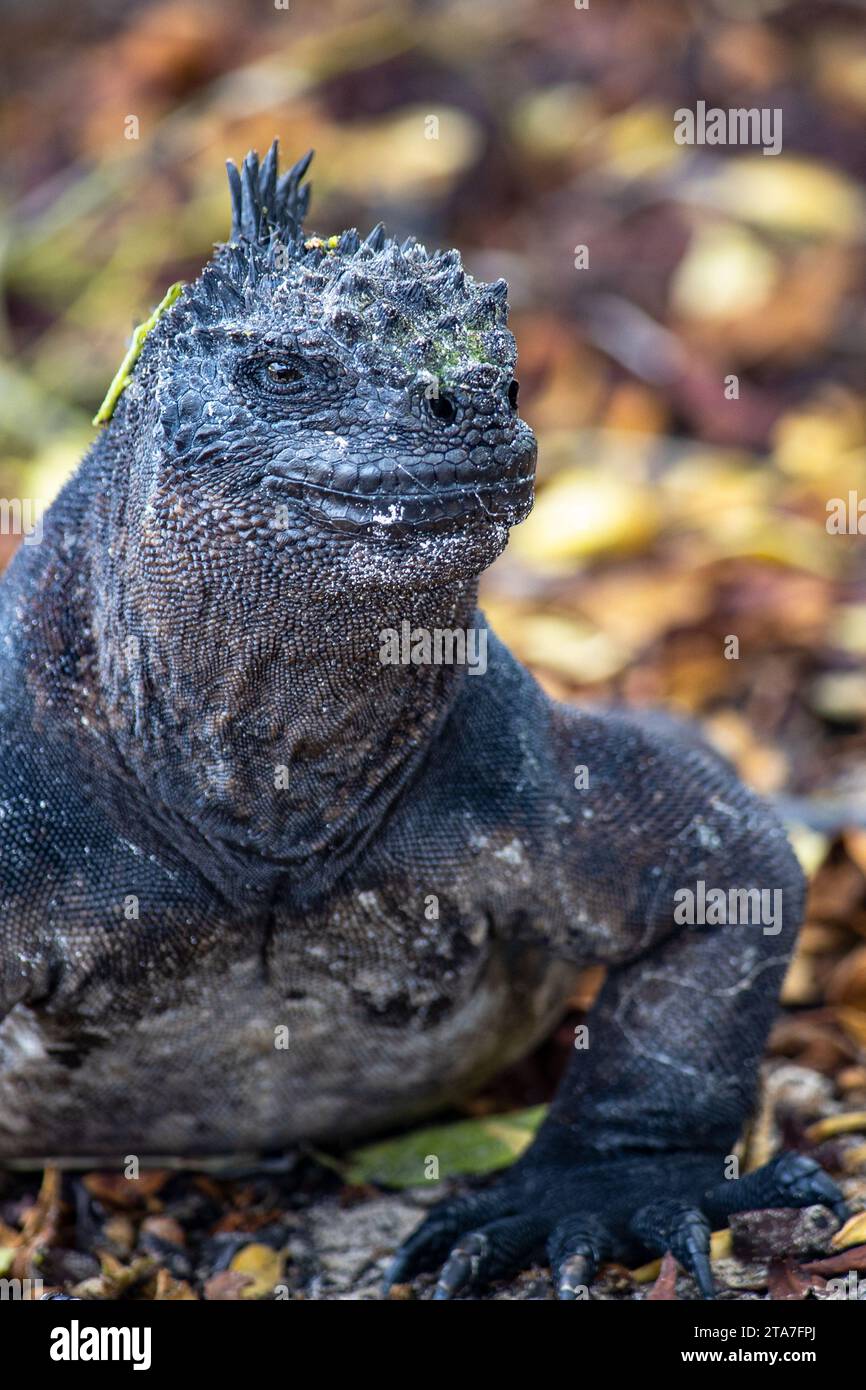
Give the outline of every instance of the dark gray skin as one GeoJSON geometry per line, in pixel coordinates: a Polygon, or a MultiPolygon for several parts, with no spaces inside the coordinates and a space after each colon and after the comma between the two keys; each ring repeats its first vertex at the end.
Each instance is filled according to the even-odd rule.
{"type": "Polygon", "coordinates": [[[841,1204],[839,1192],[813,1161],[790,1154],[740,1181],[719,1180],[754,1095],[757,1068],[803,908],[802,875],[774,816],[695,740],[624,717],[583,713],[550,700],[491,634],[485,675],[455,664],[383,665],[382,630],[481,628],[476,581],[531,506],[536,442],[516,412],[515,345],[505,326],[505,282],[483,287],[464,274],[457,256],[348,232],[328,245],[303,236],[305,160],[277,183],[275,151],[232,174],[233,238],[152,330],[113,417],[47,516],[43,544],[21,548],[0,589],[0,1159],[7,1164],[270,1152],[302,1139],[340,1142],[432,1111],[459,1098],[528,1050],[560,1016],[579,967],[603,961],[610,976],[542,1132],[523,1159],[485,1190],[440,1205],[396,1258],[395,1279],[444,1263],[437,1297],[515,1271],[547,1247],[561,1297],[571,1298],[605,1256],[672,1248],[709,1295],[708,1224],[751,1205],[841,1204]],[[702,880],[713,887],[782,890],[784,918],[772,935],[757,924],[688,928],[674,921],[674,892],[702,880]]]}

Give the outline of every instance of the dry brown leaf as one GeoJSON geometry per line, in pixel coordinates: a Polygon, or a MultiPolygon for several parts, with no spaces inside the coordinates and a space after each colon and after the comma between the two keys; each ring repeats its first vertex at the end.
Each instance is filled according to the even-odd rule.
{"type": "Polygon", "coordinates": [[[858,1174],[866,1170],[866,1144],[861,1144],[847,1149],[842,1156],[842,1165],[845,1172],[851,1174],[858,1174]]]}
{"type": "Polygon", "coordinates": [[[769,1047],[772,1053],[793,1059],[801,1066],[809,1067],[826,1075],[834,1075],[841,1064],[850,1059],[851,1046],[832,1023],[802,1013],[784,1014],[778,1019],[772,1030],[769,1047]]]}
{"type": "Polygon", "coordinates": [[[243,1296],[243,1290],[254,1282],[251,1276],[235,1270],[224,1270],[214,1275],[207,1280],[204,1286],[204,1298],[209,1301],[239,1301],[243,1296]]]}
{"type": "Polygon", "coordinates": [[[866,886],[861,872],[852,862],[825,863],[816,873],[810,885],[807,912],[810,919],[846,921],[856,906],[861,902],[866,886]]]}
{"type": "Polygon", "coordinates": [[[834,1015],[845,1032],[858,1046],[866,1048],[866,1014],[860,1010],[838,1006],[834,1010],[834,1015]]]}
{"type": "Polygon", "coordinates": [[[167,1182],[170,1175],[167,1170],[153,1170],[144,1172],[137,1178],[126,1178],[122,1173],[112,1172],[94,1172],[86,1174],[82,1183],[91,1195],[110,1206],[129,1208],[139,1205],[157,1194],[167,1182]]]}
{"type": "Polygon", "coordinates": [[[828,1276],[842,1274],[852,1270],[866,1269],[866,1244],[858,1247],[853,1247],[837,1255],[805,1263],[800,1266],[803,1271],[828,1276]]]}
{"type": "Polygon", "coordinates": [[[818,1003],[822,997],[821,983],[817,975],[813,958],[801,950],[796,952],[790,963],[783,982],[781,993],[781,1002],[786,1007],[799,1007],[818,1003]]]}
{"type": "Polygon", "coordinates": [[[606,976],[606,966],[590,966],[580,971],[567,1004],[567,1010],[579,1010],[585,1012],[589,1010],[595,1001],[606,976]]]}
{"type": "Polygon", "coordinates": [[[834,967],[825,987],[827,1003],[848,1006],[861,1012],[866,1011],[866,944],[851,950],[834,967]]]}
{"type": "Polygon", "coordinates": [[[198,1301],[198,1295],[186,1281],[175,1279],[166,1268],[160,1268],[157,1273],[155,1292],[153,1296],[155,1301],[198,1301]]]}
{"type": "Polygon", "coordinates": [[[712,599],[708,579],[683,570],[648,573],[645,567],[630,568],[625,572],[604,573],[581,580],[575,596],[581,611],[598,627],[608,632],[616,639],[636,649],[645,648],[659,636],[674,627],[695,624],[706,615],[712,599]]]}
{"type": "Polygon", "coordinates": [[[72,1292],[77,1296],[86,1300],[113,1300],[122,1296],[133,1286],[144,1282],[154,1275],[156,1268],[156,1262],[148,1256],[138,1257],[128,1264],[122,1263],[109,1253],[103,1250],[97,1250],[101,1266],[101,1273],[84,1280],[74,1286],[72,1292]]]}
{"type": "Polygon", "coordinates": [[[860,871],[862,875],[866,876],[866,829],[854,828],[845,831],[843,838],[845,849],[848,855],[860,871]]]}
{"type": "Polygon", "coordinates": [[[647,1300],[658,1301],[674,1301],[678,1298],[676,1289],[678,1268],[676,1260],[671,1252],[667,1251],[662,1258],[658,1276],[653,1287],[647,1296],[647,1300]]]}
{"type": "Polygon", "coordinates": [[[17,1248],[11,1264],[12,1276],[19,1278],[31,1277],[31,1267],[36,1256],[54,1242],[60,1213],[61,1178],[58,1168],[46,1167],[36,1202],[26,1212],[20,1234],[14,1233],[16,1238],[10,1243],[17,1248]]]}
{"type": "Polygon", "coordinates": [[[186,1245],[186,1234],[181,1224],[175,1218],[164,1215],[152,1215],[145,1218],[141,1223],[141,1234],[150,1234],[163,1241],[182,1247],[186,1245]]]}
{"type": "Polygon", "coordinates": [[[781,1301],[804,1300],[819,1276],[807,1274],[790,1262],[771,1264],[768,1274],[768,1284],[769,1296],[772,1301],[781,1301]]]}

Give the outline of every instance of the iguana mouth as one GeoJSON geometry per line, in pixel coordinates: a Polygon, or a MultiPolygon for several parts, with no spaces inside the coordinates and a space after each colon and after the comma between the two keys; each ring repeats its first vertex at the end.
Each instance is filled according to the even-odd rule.
{"type": "Polygon", "coordinates": [[[342,490],[309,480],[271,474],[264,481],[281,494],[290,496],[315,512],[318,518],[332,529],[371,534],[387,533],[397,538],[417,532],[456,530],[473,523],[493,522],[511,527],[525,519],[531,509],[534,493],[534,462],[528,471],[495,480],[428,487],[403,475],[401,485],[372,493],[342,490]]]}

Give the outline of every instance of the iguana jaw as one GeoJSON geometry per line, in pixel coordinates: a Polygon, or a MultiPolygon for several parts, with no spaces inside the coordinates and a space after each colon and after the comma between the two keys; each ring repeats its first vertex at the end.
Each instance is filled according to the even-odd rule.
{"type": "Polygon", "coordinates": [[[411,479],[401,479],[405,485],[370,494],[339,490],[310,480],[272,474],[265,481],[278,493],[297,500],[327,528],[356,534],[405,540],[415,533],[446,533],[491,522],[510,527],[525,519],[532,506],[534,491],[534,454],[530,466],[509,466],[506,476],[469,485],[454,485],[433,489],[419,485],[411,487],[411,479]]]}

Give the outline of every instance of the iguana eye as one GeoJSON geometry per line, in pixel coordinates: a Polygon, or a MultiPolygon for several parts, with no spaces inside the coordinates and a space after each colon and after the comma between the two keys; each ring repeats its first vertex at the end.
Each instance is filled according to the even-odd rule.
{"type": "Polygon", "coordinates": [[[435,418],[446,423],[452,422],[456,416],[456,407],[451,397],[445,394],[440,394],[428,398],[428,406],[431,413],[435,418]]]}
{"type": "Polygon", "coordinates": [[[282,359],[272,359],[267,362],[266,371],[270,382],[278,386],[288,384],[298,380],[301,374],[299,366],[292,362],[282,359]]]}
{"type": "Polygon", "coordinates": [[[310,373],[303,358],[289,352],[274,354],[263,353],[251,356],[239,364],[242,377],[262,397],[294,397],[303,391],[303,384],[310,373]]]}

